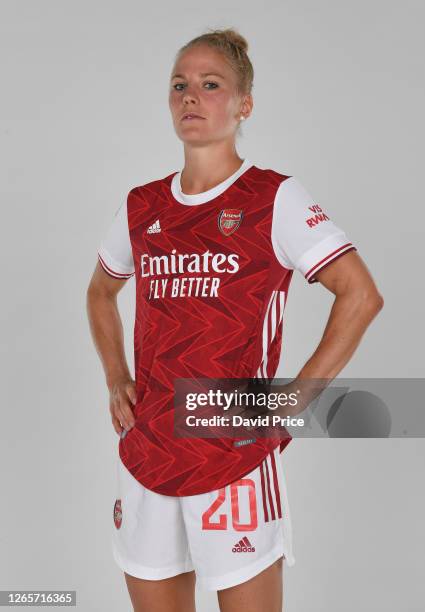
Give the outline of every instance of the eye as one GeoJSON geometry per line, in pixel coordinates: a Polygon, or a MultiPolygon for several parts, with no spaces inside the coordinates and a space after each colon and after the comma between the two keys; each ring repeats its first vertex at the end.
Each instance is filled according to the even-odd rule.
{"type": "MultiPolygon", "coordinates": [[[[174,89],[177,91],[182,91],[185,86],[185,84],[183,83],[177,83],[173,85],[173,89],[174,89]]],[[[207,89],[214,89],[218,87],[218,84],[214,82],[206,82],[205,85],[211,85],[214,87],[207,87],[207,89]]]]}

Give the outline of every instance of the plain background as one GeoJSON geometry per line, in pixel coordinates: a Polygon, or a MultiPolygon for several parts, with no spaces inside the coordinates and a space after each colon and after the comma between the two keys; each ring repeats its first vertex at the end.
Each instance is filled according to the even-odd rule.
{"type": "MultiPolygon", "coordinates": [[[[1,0],[0,14],[2,81],[0,128],[1,137],[2,357],[3,390],[1,431],[0,584],[1,589],[76,589],[79,612],[131,610],[124,580],[109,551],[118,438],[110,422],[107,387],[90,335],[85,308],[86,289],[96,263],[97,246],[130,188],[160,178],[182,168],[182,144],[174,133],[167,101],[169,75],[177,48],[209,28],[235,27],[247,38],[255,71],[253,115],[243,126],[238,151],[259,166],[296,176],[356,245],[386,302],[340,377],[424,377],[423,272],[424,15],[424,2],[298,0],[257,3],[243,1],[187,2],[1,0]]],[[[294,440],[282,456],[287,478],[294,533],[295,566],[284,570],[285,612],[419,611],[423,609],[424,492],[423,479],[425,453],[423,440],[294,440]]],[[[322,285],[309,285],[297,271],[293,277],[286,310],[282,358],[277,376],[295,376],[319,342],[334,298],[322,285]]],[[[133,364],[134,277],[119,296],[129,362],[133,364]]],[[[218,611],[215,594],[197,590],[198,609],[202,612],[218,611]]]]}

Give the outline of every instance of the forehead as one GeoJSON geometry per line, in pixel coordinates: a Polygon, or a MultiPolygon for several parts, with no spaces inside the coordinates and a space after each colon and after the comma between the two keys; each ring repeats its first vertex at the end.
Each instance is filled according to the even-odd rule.
{"type": "Polygon", "coordinates": [[[178,75],[182,77],[193,76],[204,76],[208,74],[217,74],[226,79],[233,79],[233,72],[231,68],[222,53],[205,45],[197,45],[184,51],[177,60],[174,65],[171,74],[171,78],[175,77],[178,75]]]}

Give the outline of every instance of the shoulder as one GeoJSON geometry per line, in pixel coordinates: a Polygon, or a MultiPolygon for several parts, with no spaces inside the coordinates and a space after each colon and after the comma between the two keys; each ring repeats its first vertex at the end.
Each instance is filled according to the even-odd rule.
{"type": "Polygon", "coordinates": [[[284,184],[291,183],[294,179],[290,173],[283,170],[271,168],[263,168],[256,165],[253,165],[245,175],[248,188],[256,193],[260,194],[268,199],[268,201],[275,202],[280,198],[280,193],[284,184]]]}
{"type": "Polygon", "coordinates": [[[286,172],[269,168],[262,168],[256,165],[254,165],[251,169],[250,175],[255,179],[262,180],[266,180],[270,184],[274,185],[277,187],[282,183],[289,179],[293,178],[292,175],[286,172]]]}
{"type": "Polygon", "coordinates": [[[144,192],[157,192],[161,190],[165,185],[170,185],[174,175],[178,173],[178,171],[175,171],[162,178],[153,180],[152,180],[143,184],[132,187],[129,191],[128,196],[142,196],[144,192]]]}

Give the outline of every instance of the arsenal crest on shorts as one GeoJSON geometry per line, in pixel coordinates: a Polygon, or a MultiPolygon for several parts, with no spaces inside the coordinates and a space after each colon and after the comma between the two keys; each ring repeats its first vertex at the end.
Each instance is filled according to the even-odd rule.
{"type": "Polygon", "coordinates": [[[121,499],[117,499],[114,506],[114,522],[117,529],[121,527],[122,520],[122,516],[121,499]]]}
{"type": "Polygon", "coordinates": [[[238,209],[224,209],[219,213],[218,220],[218,225],[221,232],[226,236],[232,234],[239,227],[242,220],[243,215],[243,211],[238,209]]]}

